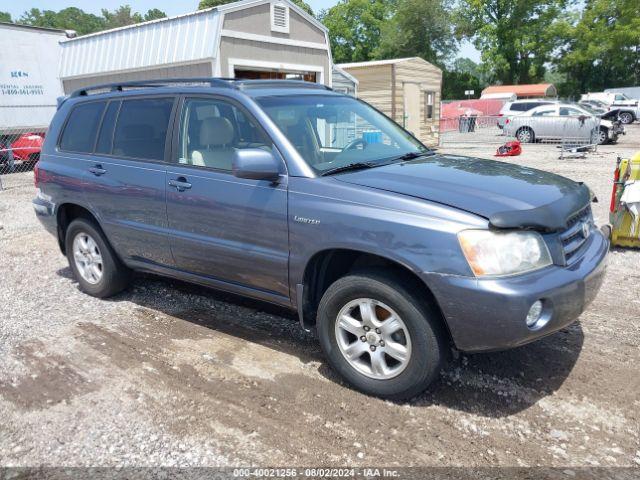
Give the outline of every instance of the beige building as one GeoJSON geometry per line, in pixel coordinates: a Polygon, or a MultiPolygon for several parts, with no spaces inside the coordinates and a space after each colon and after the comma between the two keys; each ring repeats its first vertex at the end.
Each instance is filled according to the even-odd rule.
{"type": "Polygon", "coordinates": [[[209,77],[300,79],[332,85],[332,62],[327,30],[321,23],[288,0],[243,0],[232,3],[183,15],[143,23],[83,36],[61,42],[62,55],[60,76],[65,93],[84,87],[103,83],[164,78],[209,77]]]}
{"type": "Polygon", "coordinates": [[[442,79],[442,70],[419,57],[409,58],[344,64],[339,64],[340,68],[347,72],[358,80],[358,97],[371,104],[403,126],[426,144],[436,144],[438,140],[438,132],[442,79]]]}

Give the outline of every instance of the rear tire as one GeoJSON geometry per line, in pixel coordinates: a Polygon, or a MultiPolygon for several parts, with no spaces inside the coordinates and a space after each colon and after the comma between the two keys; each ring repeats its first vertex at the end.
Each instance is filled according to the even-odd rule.
{"type": "Polygon", "coordinates": [[[90,220],[83,218],[79,218],[72,221],[68,227],[65,238],[65,249],[69,264],[79,284],[80,290],[89,295],[100,298],[110,297],[122,291],[128,286],[130,279],[130,270],[119,260],[98,226],[90,220]]]}
{"type": "Polygon", "coordinates": [[[317,327],[321,346],[329,363],[350,385],[364,393],[392,400],[406,400],[424,391],[438,375],[445,361],[446,344],[439,322],[439,313],[431,306],[420,301],[402,279],[392,274],[372,269],[352,274],[338,280],[329,287],[323,296],[318,308],[317,327]],[[398,322],[389,322],[393,318],[398,318],[398,322]]]}
{"type": "Polygon", "coordinates": [[[517,131],[516,135],[516,139],[521,143],[534,143],[535,139],[535,135],[533,131],[530,127],[522,127],[517,131]]]}
{"type": "Polygon", "coordinates": [[[625,125],[632,124],[635,119],[633,114],[629,112],[621,112],[619,116],[621,123],[625,125]]]}

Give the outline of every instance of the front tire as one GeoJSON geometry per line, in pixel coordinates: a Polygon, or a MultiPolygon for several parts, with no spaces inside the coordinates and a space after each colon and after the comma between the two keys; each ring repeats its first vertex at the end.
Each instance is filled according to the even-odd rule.
{"type": "Polygon", "coordinates": [[[353,387],[367,394],[393,400],[406,400],[424,391],[440,372],[445,359],[446,345],[439,327],[439,314],[433,307],[419,300],[408,285],[395,275],[373,270],[369,270],[343,277],[331,285],[323,296],[318,309],[317,326],[321,346],[330,365],[353,387]]]}
{"type": "Polygon", "coordinates": [[[79,284],[80,290],[94,297],[103,298],[112,296],[126,288],[130,279],[130,270],[122,264],[113,251],[104,235],[94,222],[81,218],[72,221],[67,230],[65,238],[65,249],[69,264],[79,284]]]}
{"type": "Polygon", "coordinates": [[[608,134],[608,129],[604,127],[600,127],[596,135],[596,140],[598,145],[603,145],[607,143],[608,143],[609,139],[608,134]]]}

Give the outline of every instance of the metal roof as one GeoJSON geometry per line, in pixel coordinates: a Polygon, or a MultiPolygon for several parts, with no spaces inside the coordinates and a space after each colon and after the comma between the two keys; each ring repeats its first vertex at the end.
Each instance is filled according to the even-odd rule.
{"type": "Polygon", "coordinates": [[[36,31],[40,31],[55,34],[64,35],[68,37],[71,34],[75,34],[75,31],[71,30],[56,29],[54,28],[35,26],[21,24],[17,23],[7,22],[0,22],[0,28],[12,28],[29,30],[36,31]]]}
{"type": "Polygon", "coordinates": [[[366,67],[373,66],[378,66],[396,64],[404,62],[418,59],[425,62],[427,61],[419,57],[409,57],[403,58],[382,60],[361,62],[346,63],[338,64],[337,66],[343,69],[354,68],[366,67]]]}
{"type": "Polygon", "coordinates": [[[489,86],[482,91],[482,95],[501,93],[512,93],[520,97],[546,97],[548,96],[553,97],[557,96],[557,91],[554,85],[549,83],[544,83],[540,84],[507,85],[501,85],[489,86]]]}

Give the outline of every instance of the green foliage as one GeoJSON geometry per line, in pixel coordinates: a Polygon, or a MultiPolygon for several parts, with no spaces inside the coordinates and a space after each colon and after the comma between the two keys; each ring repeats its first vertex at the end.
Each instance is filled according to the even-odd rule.
{"type": "Polygon", "coordinates": [[[476,47],[482,52],[483,68],[492,80],[505,84],[526,83],[538,82],[544,78],[545,66],[549,61],[552,53],[557,44],[557,40],[552,33],[565,5],[565,0],[461,0],[458,10],[459,17],[458,32],[471,39],[476,47]]]}
{"type": "Polygon", "coordinates": [[[57,12],[50,10],[41,10],[33,8],[22,15],[17,22],[23,24],[44,27],[75,30],[79,35],[83,35],[105,29],[104,19],[96,15],[87,13],[76,7],[69,7],[57,12]]]}
{"type": "Polygon", "coordinates": [[[560,95],[574,95],[590,91],[600,91],[605,88],[640,85],[640,2],[636,0],[587,0],[581,15],[568,15],[562,29],[557,32],[564,42],[555,63],[556,70],[566,77],[566,83],[561,84],[560,95]]]}
{"type": "Polygon", "coordinates": [[[50,10],[42,10],[35,8],[25,12],[19,19],[17,23],[35,26],[75,30],[79,36],[99,31],[138,23],[149,20],[166,17],[165,13],[157,9],[150,10],[144,15],[132,11],[130,6],[124,5],[111,12],[103,8],[100,16],[88,13],[76,7],[69,7],[57,12],[50,10]]]}
{"type": "Polygon", "coordinates": [[[375,52],[375,56],[379,58],[410,57],[417,56],[442,67],[450,57],[454,55],[457,48],[457,43],[454,33],[453,19],[451,15],[453,0],[397,0],[394,13],[390,20],[383,23],[380,44],[375,52]]]}
{"type": "Polygon", "coordinates": [[[487,84],[480,66],[468,58],[458,58],[447,68],[443,70],[443,79],[442,96],[443,100],[450,100],[467,98],[464,93],[467,90],[475,90],[474,98],[487,86],[487,84]]]}
{"type": "MultiPolygon", "coordinates": [[[[204,9],[218,6],[237,1],[238,0],[200,0],[198,7],[198,9],[204,9]]],[[[315,15],[311,7],[303,0],[290,0],[295,4],[309,14],[313,16],[315,15]]]]}
{"type": "Polygon", "coordinates": [[[12,18],[9,12],[0,11],[0,22],[5,22],[10,23],[12,22],[12,18]]]}
{"type": "Polygon", "coordinates": [[[341,0],[334,7],[320,12],[319,17],[325,26],[329,29],[331,45],[334,61],[338,63],[364,61],[378,58],[378,49],[380,45],[384,24],[391,19],[395,0],[341,0]]]}

